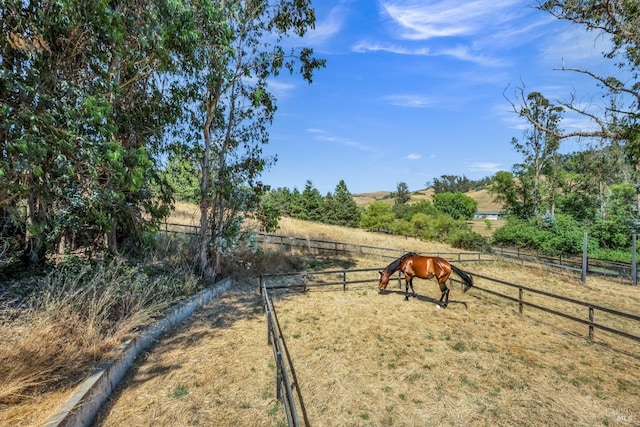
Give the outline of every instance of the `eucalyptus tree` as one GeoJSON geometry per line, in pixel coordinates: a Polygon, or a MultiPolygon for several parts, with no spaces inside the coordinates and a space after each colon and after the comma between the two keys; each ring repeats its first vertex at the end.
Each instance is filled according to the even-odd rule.
{"type": "MultiPolygon", "coordinates": [[[[638,189],[636,204],[640,205],[640,152],[640,7],[637,1],[615,0],[546,0],[538,2],[537,8],[559,19],[571,22],[610,42],[610,48],[602,53],[604,57],[611,60],[618,70],[610,75],[602,74],[592,69],[561,66],[562,71],[578,73],[589,78],[602,90],[603,104],[599,106],[589,105],[579,102],[574,94],[568,100],[558,102],[566,111],[570,111],[590,120],[592,124],[591,128],[565,132],[550,128],[533,116],[525,115],[526,119],[538,129],[556,136],[560,140],[568,138],[591,138],[612,142],[618,142],[624,147],[628,162],[635,167],[634,183],[638,189]]],[[[532,104],[521,94],[518,100],[520,108],[514,105],[514,109],[526,110],[532,104]]]]}
{"type": "Polygon", "coordinates": [[[269,141],[268,129],[276,109],[276,98],[269,92],[268,79],[279,74],[282,69],[301,74],[304,79],[311,83],[314,70],[324,65],[324,61],[315,58],[311,48],[292,49],[286,50],[284,41],[291,36],[302,37],[315,23],[315,13],[309,0],[238,1],[206,0],[192,3],[193,37],[197,39],[196,47],[189,55],[183,69],[189,101],[185,105],[188,115],[186,143],[201,145],[200,228],[198,263],[203,274],[208,277],[214,276],[221,255],[236,242],[241,229],[242,215],[255,209],[267,188],[259,179],[262,172],[276,161],[263,155],[262,146],[269,141]],[[214,268],[209,267],[212,257],[214,268]]]}
{"type": "MultiPolygon", "coordinates": [[[[554,171],[555,169],[550,167],[559,148],[559,140],[557,136],[563,108],[552,104],[539,92],[533,92],[526,96],[526,105],[521,107],[519,111],[519,116],[530,118],[543,125],[544,129],[534,126],[526,131],[522,142],[513,137],[512,144],[515,149],[523,155],[526,164],[530,166],[533,173],[533,215],[537,218],[539,214],[541,200],[540,189],[543,170],[554,171]]],[[[556,181],[552,176],[550,182],[556,181]]]]}
{"type": "Polygon", "coordinates": [[[88,2],[41,0],[4,0],[0,9],[0,208],[3,227],[2,238],[18,241],[30,261],[36,263],[57,244],[63,246],[66,238],[84,246],[106,245],[115,250],[118,238],[136,240],[167,211],[169,201],[166,193],[152,195],[150,182],[157,179],[153,154],[159,147],[163,128],[174,116],[176,104],[161,75],[171,69],[177,56],[171,53],[182,38],[167,36],[180,29],[176,11],[162,1],[102,1],[88,2]]]}

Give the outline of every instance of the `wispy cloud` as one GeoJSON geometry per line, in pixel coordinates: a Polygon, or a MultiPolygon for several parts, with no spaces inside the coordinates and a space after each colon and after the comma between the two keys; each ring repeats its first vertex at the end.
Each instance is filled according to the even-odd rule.
{"type": "Polygon", "coordinates": [[[391,0],[382,2],[381,6],[385,14],[391,18],[399,27],[401,37],[410,40],[425,40],[436,37],[470,36],[486,29],[488,21],[494,26],[510,19],[510,15],[504,11],[509,7],[521,1],[517,0],[477,0],[473,1],[461,0],[447,0],[418,2],[411,0],[391,0]]]}
{"type": "Polygon", "coordinates": [[[422,156],[421,154],[411,153],[413,154],[409,154],[407,157],[408,160],[418,160],[422,158],[422,156]]]}
{"type": "Polygon", "coordinates": [[[325,142],[334,143],[354,148],[360,150],[360,151],[371,152],[375,151],[375,149],[365,144],[346,138],[332,135],[325,131],[321,129],[314,128],[310,128],[306,130],[313,134],[315,140],[325,142]]]}
{"type": "Polygon", "coordinates": [[[572,27],[564,31],[551,33],[549,42],[545,44],[541,51],[541,55],[544,60],[559,68],[566,64],[566,67],[581,68],[588,60],[593,67],[593,61],[601,62],[604,59],[602,53],[611,49],[611,39],[596,32],[588,32],[579,27],[572,27]]]}
{"type": "Polygon", "coordinates": [[[468,165],[469,170],[475,172],[479,172],[496,173],[502,169],[499,163],[485,162],[473,162],[468,165]]]}
{"type": "Polygon", "coordinates": [[[430,54],[430,48],[410,48],[402,46],[390,44],[376,43],[362,41],[352,46],[352,51],[357,53],[376,52],[385,52],[403,55],[419,55],[421,56],[430,54]]]}
{"type": "Polygon", "coordinates": [[[277,98],[285,97],[293,92],[296,86],[294,84],[286,83],[271,78],[268,82],[268,86],[272,94],[277,98]]]}
{"type": "Polygon", "coordinates": [[[441,56],[450,57],[462,61],[475,63],[486,66],[502,66],[508,64],[505,60],[475,53],[470,47],[462,45],[455,46],[450,48],[436,50],[425,47],[407,47],[396,44],[361,41],[356,44],[352,47],[352,51],[357,53],[378,52],[384,52],[402,55],[427,56],[441,56]]]}
{"type": "Polygon", "coordinates": [[[305,44],[316,46],[323,44],[338,34],[343,27],[346,19],[346,11],[342,6],[338,5],[330,10],[330,12],[325,16],[316,21],[315,28],[307,32],[304,37],[305,44]]]}
{"type": "Polygon", "coordinates": [[[453,57],[458,60],[475,63],[481,65],[495,67],[508,65],[509,61],[499,58],[492,58],[492,57],[475,53],[469,46],[459,45],[454,47],[449,48],[434,52],[434,55],[453,57]]]}
{"type": "Polygon", "coordinates": [[[427,108],[435,104],[434,100],[428,97],[417,95],[392,95],[384,98],[384,100],[395,106],[405,107],[412,108],[427,108]]]}

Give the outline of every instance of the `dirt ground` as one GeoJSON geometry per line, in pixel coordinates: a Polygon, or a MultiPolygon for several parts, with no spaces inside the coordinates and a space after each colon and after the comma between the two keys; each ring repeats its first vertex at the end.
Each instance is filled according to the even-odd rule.
{"type": "MultiPolygon", "coordinates": [[[[344,293],[341,286],[311,289],[307,292],[273,291],[273,301],[298,376],[308,417],[312,426],[405,426],[442,425],[467,426],[526,425],[575,426],[640,426],[640,351],[636,342],[597,331],[595,343],[588,340],[586,327],[527,307],[521,316],[516,304],[473,289],[465,295],[453,286],[448,309],[438,309],[434,303],[440,294],[435,281],[414,281],[418,296],[405,303],[402,291],[390,285],[387,292],[379,295],[375,282],[353,285],[344,293]]],[[[286,425],[284,414],[275,397],[275,367],[256,281],[249,280],[211,304],[177,330],[163,338],[139,362],[99,416],[96,426],[134,425],[139,426],[275,426],[286,425]]],[[[464,266],[470,271],[637,313],[640,306],[640,292],[632,287],[590,279],[586,286],[567,276],[557,276],[543,270],[495,263],[464,266]]],[[[490,289],[493,284],[478,278],[477,285],[490,289]]],[[[356,260],[354,268],[372,267],[356,260]]],[[[624,326],[637,336],[638,326],[624,326]]]]}

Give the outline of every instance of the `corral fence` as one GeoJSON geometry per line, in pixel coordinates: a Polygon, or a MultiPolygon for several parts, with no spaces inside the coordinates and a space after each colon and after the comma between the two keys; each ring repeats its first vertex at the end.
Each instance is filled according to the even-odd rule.
{"type": "MultiPolygon", "coordinates": [[[[307,292],[312,288],[341,289],[345,291],[353,286],[359,288],[363,285],[377,290],[379,267],[365,269],[349,269],[322,271],[308,271],[293,273],[273,273],[260,275],[259,289],[263,299],[268,321],[269,341],[273,348],[277,374],[276,384],[279,399],[283,402],[290,426],[299,426],[298,411],[303,414],[304,425],[309,425],[303,400],[290,355],[286,346],[269,293],[276,290],[297,291],[307,292]]],[[[640,343],[640,316],[624,312],[600,305],[582,301],[475,273],[468,271],[476,280],[471,290],[476,290],[514,302],[518,305],[520,314],[524,313],[524,306],[564,318],[587,327],[587,337],[594,341],[596,328],[640,343]],[[479,285],[477,279],[482,279],[487,283],[479,285]],[[512,290],[516,295],[509,295],[507,290],[512,290]]],[[[403,275],[398,271],[397,279],[399,289],[404,282],[403,275]]],[[[465,261],[465,252],[450,257],[465,261]]],[[[462,286],[462,282],[452,277],[450,283],[458,283],[462,286]]],[[[475,257],[466,261],[476,262],[475,257]]]]}
{"type": "MultiPolygon", "coordinates": [[[[640,334],[629,332],[640,329],[640,315],[628,313],[599,305],[563,296],[475,273],[471,273],[474,278],[481,278],[492,284],[496,284],[517,291],[517,296],[509,295],[500,291],[479,286],[475,283],[472,289],[478,290],[518,303],[519,313],[523,314],[525,305],[587,326],[589,339],[594,341],[594,331],[598,329],[639,342],[640,342],[640,334]],[[607,325],[596,321],[596,312],[600,312],[602,319],[611,324],[607,325]],[[622,329],[624,320],[632,320],[631,328],[622,329]],[[582,317],[569,313],[583,313],[582,317]],[[525,299],[525,293],[529,293],[529,300],[525,299]]],[[[450,280],[462,284],[458,279],[452,278],[450,280]]]]}
{"type": "MultiPolygon", "coordinates": [[[[576,322],[587,326],[589,339],[594,340],[595,329],[597,329],[640,342],[640,333],[636,332],[640,329],[640,316],[624,312],[600,305],[563,296],[468,271],[475,279],[479,278],[485,280],[488,286],[479,285],[477,281],[471,289],[481,291],[517,303],[522,315],[526,306],[576,322]],[[509,295],[505,288],[514,291],[514,295],[509,295]]],[[[296,273],[264,274],[260,276],[260,292],[273,289],[285,289],[306,291],[314,287],[341,286],[345,292],[350,285],[372,284],[377,286],[379,269],[372,269],[335,270],[327,271],[308,271],[296,273]]],[[[398,288],[402,287],[404,282],[403,275],[399,272],[397,276],[398,288]]],[[[459,283],[462,287],[462,282],[456,278],[450,276],[450,283],[459,283]]],[[[462,253],[458,257],[464,261],[466,255],[462,253]]],[[[475,262],[474,258],[466,260],[475,262]]]]}
{"type": "Polygon", "coordinates": [[[267,290],[262,283],[260,288],[263,302],[263,308],[267,317],[268,335],[268,344],[272,347],[276,369],[276,391],[277,399],[282,403],[289,426],[300,426],[300,419],[298,413],[302,413],[304,425],[309,427],[309,423],[293,365],[292,361],[285,342],[275,309],[272,303],[267,290]]]}
{"type": "MultiPolygon", "coordinates": [[[[397,249],[338,242],[314,239],[310,239],[261,233],[257,233],[257,239],[258,243],[266,245],[274,245],[282,247],[286,250],[290,250],[294,248],[306,250],[310,252],[342,254],[372,255],[395,259],[408,251],[405,249],[397,249]]],[[[420,254],[432,256],[438,256],[446,258],[450,261],[469,261],[482,262],[495,260],[495,255],[490,253],[482,252],[420,252],[420,254]]]]}
{"type": "MultiPolygon", "coordinates": [[[[527,263],[542,264],[567,273],[583,275],[584,282],[586,275],[599,275],[625,283],[637,284],[637,265],[625,263],[594,259],[589,257],[563,256],[552,257],[517,248],[493,247],[490,252],[442,253],[429,253],[428,255],[444,257],[451,261],[463,262],[473,260],[477,262],[492,261],[499,257],[506,260],[516,261],[523,265],[527,263]]],[[[353,244],[264,233],[256,233],[256,240],[258,244],[279,246],[288,251],[295,248],[317,253],[376,255],[394,259],[406,252],[406,250],[353,244]]],[[[168,223],[163,223],[160,230],[165,232],[198,235],[200,226],[168,223]]]]}

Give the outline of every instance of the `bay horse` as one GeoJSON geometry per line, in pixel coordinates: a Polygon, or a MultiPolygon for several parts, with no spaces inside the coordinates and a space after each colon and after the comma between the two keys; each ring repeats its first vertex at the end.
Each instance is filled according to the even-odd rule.
{"type": "Polygon", "coordinates": [[[384,270],[380,271],[379,292],[382,293],[386,288],[392,274],[399,270],[403,272],[406,284],[405,291],[405,300],[409,301],[409,295],[408,290],[410,286],[413,293],[413,297],[417,297],[412,282],[414,277],[418,277],[424,279],[436,278],[442,293],[439,301],[439,305],[446,309],[448,302],[449,290],[445,283],[453,271],[462,279],[464,285],[463,292],[466,292],[469,288],[473,286],[473,277],[466,272],[451,264],[443,258],[419,255],[413,252],[408,252],[388,265],[384,270]]]}

